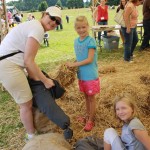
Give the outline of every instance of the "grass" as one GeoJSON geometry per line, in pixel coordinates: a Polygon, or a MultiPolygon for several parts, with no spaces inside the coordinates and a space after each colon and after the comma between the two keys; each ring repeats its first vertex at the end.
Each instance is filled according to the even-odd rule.
{"type": "MultiPolygon", "coordinates": [[[[84,9],[63,10],[63,30],[61,31],[50,31],[49,33],[50,37],[49,39],[50,47],[45,47],[42,43],[38,53],[38,54],[36,58],[36,61],[41,68],[47,71],[53,70],[54,69],[56,65],[74,58],[75,57],[73,49],[73,43],[74,39],[78,36],[74,30],[74,19],[79,15],[86,15],[88,19],[91,27],[93,25],[92,16],[90,9],[86,8],[84,9]],[[65,14],[67,14],[70,18],[70,22],[71,23],[67,24],[65,18],[65,14]]],[[[4,92],[0,91],[0,149],[17,149],[18,146],[16,141],[14,141],[14,145],[12,147],[13,136],[17,136],[20,135],[20,129],[22,132],[23,128],[23,127],[20,121],[19,116],[19,112],[17,107],[15,103],[7,92],[4,92]]],[[[123,51],[122,47],[121,47],[117,50],[116,50],[109,52],[103,49],[101,53],[99,49],[98,51],[99,61],[114,61],[118,59],[122,59],[123,51]]],[[[113,20],[115,13],[116,10],[109,10],[109,24],[113,25],[115,23],[113,20]]],[[[40,12],[35,12],[37,13],[34,13],[35,18],[38,19],[42,16],[40,12]]],[[[142,20],[142,9],[140,5],[139,10],[140,13],[139,20],[142,20]]],[[[27,13],[24,13],[24,21],[25,21],[27,17],[27,13]]],[[[92,33],[90,30],[90,35],[92,35],[92,33]]],[[[140,43],[138,43],[139,47],[140,43]]]]}
{"type": "MultiPolygon", "coordinates": [[[[51,64],[51,66],[57,62],[67,61],[66,60],[74,58],[73,43],[74,39],[78,36],[74,30],[74,22],[75,18],[79,15],[84,15],[87,17],[90,24],[90,26],[91,28],[93,24],[92,17],[92,13],[90,9],[88,8],[84,8],[86,9],[79,9],[67,10],[63,10],[63,31],[50,31],[49,34],[50,36],[49,40],[50,46],[48,47],[46,47],[42,44],[39,52],[36,59],[37,63],[40,64],[41,67],[46,69],[50,69],[52,68],[48,65],[51,64]],[[70,17],[70,21],[68,25],[66,22],[65,17],[66,13],[70,17]]],[[[113,56],[113,58],[118,58],[123,55],[122,54],[122,48],[118,51],[119,50],[111,52],[111,54],[107,51],[103,50],[103,54],[102,52],[101,54],[99,49],[99,58],[101,59],[108,58],[113,56]],[[117,53],[120,52],[121,52],[121,53],[117,53]]],[[[112,25],[116,24],[113,19],[116,11],[116,9],[111,9],[113,10],[109,10],[109,20],[108,24],[112,25]]],[[[139,11],[139,20],[142,20],[142,6],[138,7],[139,11]]],[[[36,12],[35,14],[34,12],[35,18],[39,19],[41,15],[39,12],[36,12]]],[[[26,18],[27,14],[24,14],[24,18],[26,18]]],[[[91,29],[90,31],[90,35],[92,35],[91,29]]],[[[120,42],[121,44],[121,39],[120,42]]]]}

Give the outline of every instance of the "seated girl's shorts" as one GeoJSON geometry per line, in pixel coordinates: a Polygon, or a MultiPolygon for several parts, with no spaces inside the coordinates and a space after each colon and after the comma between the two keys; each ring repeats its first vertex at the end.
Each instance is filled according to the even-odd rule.
{"type": "Polygon", "coordinates": [[[98,79],[86,81],[82,80],[79,80],[79,87],[80,91],[85,93],[90,96],[93,95],[94,95],[100,92],[100,82],[99,77],[98,79]]]}

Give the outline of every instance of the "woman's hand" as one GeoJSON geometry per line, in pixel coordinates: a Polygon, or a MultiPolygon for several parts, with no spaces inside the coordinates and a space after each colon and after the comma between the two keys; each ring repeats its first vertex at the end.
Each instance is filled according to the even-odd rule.
{"type": "Polygon", "coordinates": [[[47,79],[43,82],[46,88],[48,89],[52,87],[53,86],[55,86],[54,82],[52,82],[54,81],[48,78],[45,78],[47,79]]]}
{"type": "Polygon", "coordinates": [[[130,33],[131,31],[130,27],[129,29],[128,27],[126,30],[126,33],[130,33]]]}

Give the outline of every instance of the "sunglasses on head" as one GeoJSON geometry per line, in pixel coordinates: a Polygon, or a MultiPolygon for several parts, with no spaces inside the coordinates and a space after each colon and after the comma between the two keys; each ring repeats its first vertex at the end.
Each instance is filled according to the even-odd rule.
{"type": "Polygon", "coordinates": [[[57,20],[56,17],[49,15],[49,16],[51,20],[56,22],[57,25],[60,25],[61,23],[61,21],[57,20]]]}

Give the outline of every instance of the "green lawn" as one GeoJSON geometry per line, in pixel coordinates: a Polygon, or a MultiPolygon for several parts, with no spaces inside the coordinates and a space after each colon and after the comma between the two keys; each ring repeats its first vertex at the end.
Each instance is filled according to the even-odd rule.
{"type": "MultiPolygon", "coordinates": [[[[53,69],[57,64],[64,62],[70,59],[74,58],[73,43],[74,39],[78,36],[77,35],[74,30],[74,21],[77,15],[85,15],[88,19],[91,27],[93,25],[92,16],[91,10],[87,8],[85,9],[84,9],[63,10],[63,30],[61,31],[51,31],[49,32],[50,36],[49,40],[50,46],[46,47],[42,44],[40,48],[39,52],[36,58],[36,62],[39,64],[42,69],[49,71],[53,69]],[[65,18],[66,13],[70,18],[70,22],[71,23],[67,24],[65,18]]],[[[20,122],[18,110],[16,106],[16,105],[7,92],[2,92],[0,89],[0,149],[5,149],[3,150],[12,149],[17,149],[17,147],[19,147],[20,140],[22,140],[23,136],[22,134],[24,130],[23,126],[20,122]],[[16,139],[18,139],[17,143],[16,139]]],[[[102,61],[111,61],[117,59],[122,59],[123,54],[123,50],[121,46],[120,49],[109,52],[103,49],[101,53],[98,49],[99,55],[99,60],[102,61]]],[[[113,25],[115,24],[113,20],[115,13],[116,10],[109,10],[109,24],[113,25]]],[[[37,13],[33,13],[36,19],[38,19],[42,16],[40,12],[35,12],[37,13]]],[[[140,13],[139,20],[142,20],[142,9],[140,5],[139,10],[140,13]]],[[[25,21],[27,17],[27,13],[24,13],[24,18],[23,18],[25,21]]],[[[90,35],[93,35],[92,34],[90,30],[90,35]]],[[[140,43],[137,44],[140,45],[140,43]]]]}
{"type": "MultiPolygon", "coordinates": [[[[92,13],[90,9],[88,8],[84,8],[86,9],[80,9],[62,10],[63,16],[63,30],[61,31],[50,31],[49,33],[50,37],[49,40],[50,46],[48,47],[46,47],[42,44],[39,52],[36,59],[37,63],[40,64],[41,67],[49,70],[52,66],[58,62],[67,61],[65,60],[74,58],[73,43],[75,38],[78,36],[74,30],[74,22],[75,18],[79,15],[84,15],[88,18],[90,25],[91,28],[93,24],[92,17],[92,13]],[[66,14],[68,15],[70,19],[70,23],[68,25],[65,18],[66,14]]],[[[118,50],[116,51],[111,52],[111,54],[104,50],[103,49],[103,53],[100,53],[99,56],[100,60],[102,58],[107,58],[112,57],[114,58],[122,56],[122,54],[118,53],[118,50]]],[[[111,9],[113,10],[109,10],[109,23],[107,24],[114,25],[115,25],[114,18],[113,20],[116,10],[117,9],[111,9]]],[[[139,20],[142,20],[142,7],[140,6],[138,7],[139,13],[139,20]]],[[[33,13],[36,19],[40,19],[41,15],[41,12],[37,12],[33,13]]],[[[27,12],[25,15],[24,13],[24,20],[26,20],[27,16],[27,12]]],[[[92,35],[91,29],[90,31],[90,35],[92,35]]],[[[121,49],[119,52],[122,52],[122,46],[121,49]]],[[[121,39],[120,42],[121,44],[121,39]]]]}

